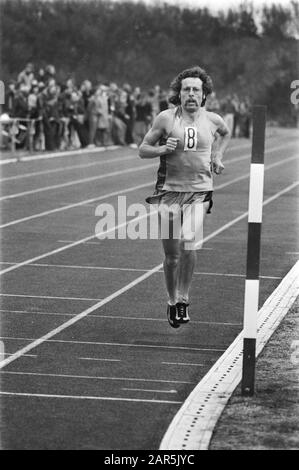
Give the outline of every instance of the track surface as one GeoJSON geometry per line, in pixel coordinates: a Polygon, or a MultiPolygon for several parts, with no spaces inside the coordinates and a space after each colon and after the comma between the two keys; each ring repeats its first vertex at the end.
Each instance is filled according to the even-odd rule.
{"type": "MultiPolygon", "coordinates": [[[[157,449],[170,421],[190,392],[242,329],[244,278],[246,260],[247,220],[248,198],[250,154],[250,142],[243,139],[234,139],[226,155],[226,169],[224,175],[215,178],[214,208],[212,214],[206,218],[205,236],[214,234],[198,253],[198,263],[192,287],[191,323],[177,330],[171,329],[166,320],[166,298],[162,269],[149,272],[163,261],[159,240],[99,240],[94,237],[96,223],[95,208],[101,203],[117,204],[117,195],[126,195],[128,204],[142,202],[152,192],[158,161],[138,159],[136,150],[125,149],[8,164],[1,166],[1,315],[1,338],[4,343],[6,363],[1,364],[1,449],[95,449],[116,450],[157,449]]],[[[278,132],[267,139],[265,162],[265,200],[262,237],[260,306],[264,302],[298,258],[298,219],[297,215],[298,179],[298,141],[294,132],[278,132]]]]}

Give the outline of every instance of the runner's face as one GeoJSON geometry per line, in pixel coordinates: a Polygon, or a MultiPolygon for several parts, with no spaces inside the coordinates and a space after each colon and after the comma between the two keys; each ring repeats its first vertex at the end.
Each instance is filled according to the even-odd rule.
{"type": "Polygon", "coordinates": [[[182,80],[181,85],[181,93],[180,91],[181,104],[184,109],[189,112],[195,112],[200,108],[203,97],[203,93],[202,89],[203,81],[199,78],[193,77],[189,77],[182,80]]]}

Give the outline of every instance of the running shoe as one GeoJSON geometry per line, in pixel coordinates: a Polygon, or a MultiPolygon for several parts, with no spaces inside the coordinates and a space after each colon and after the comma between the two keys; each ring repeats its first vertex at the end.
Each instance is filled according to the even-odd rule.
{"type": "Polygon", "coordinates": [[[187,323],[190,321],[189,312],[189,304],[185,302],[178,302],[176,305],[176,311],[177,311],[175,319],[177,323],[181,324],[183,323],[187,323]]]}
{"type": "Polygon", "coordinates": [[[176,305],[169,305],[168,303],[167,310],[167,318],[170,325],[174,328],[178,328],[180,327],[180,323],[178,323],[176,319],[177,316],[177,312],[176,305]]]}

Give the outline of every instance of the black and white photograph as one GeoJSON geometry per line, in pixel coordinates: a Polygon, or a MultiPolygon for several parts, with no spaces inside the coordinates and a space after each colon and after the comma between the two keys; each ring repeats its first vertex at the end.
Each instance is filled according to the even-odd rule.
{"type": "Polygon", "coordinates": [[[299,450],[299,0],[0,0],[0,450],[98,450],[98,465],[132,468],[144,466],[193,467],[203,462],[204,451],[299,450]]]}

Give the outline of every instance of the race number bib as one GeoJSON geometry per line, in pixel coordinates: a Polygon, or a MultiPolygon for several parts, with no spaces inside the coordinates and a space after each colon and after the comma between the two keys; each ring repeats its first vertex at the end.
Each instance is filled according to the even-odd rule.
{"type": "Polygon", "coordinates": [[[197,147],[197,129],[194,127],[185,127],[185,134],[184,147],[184,151],[196,151],[197,147]]]}

